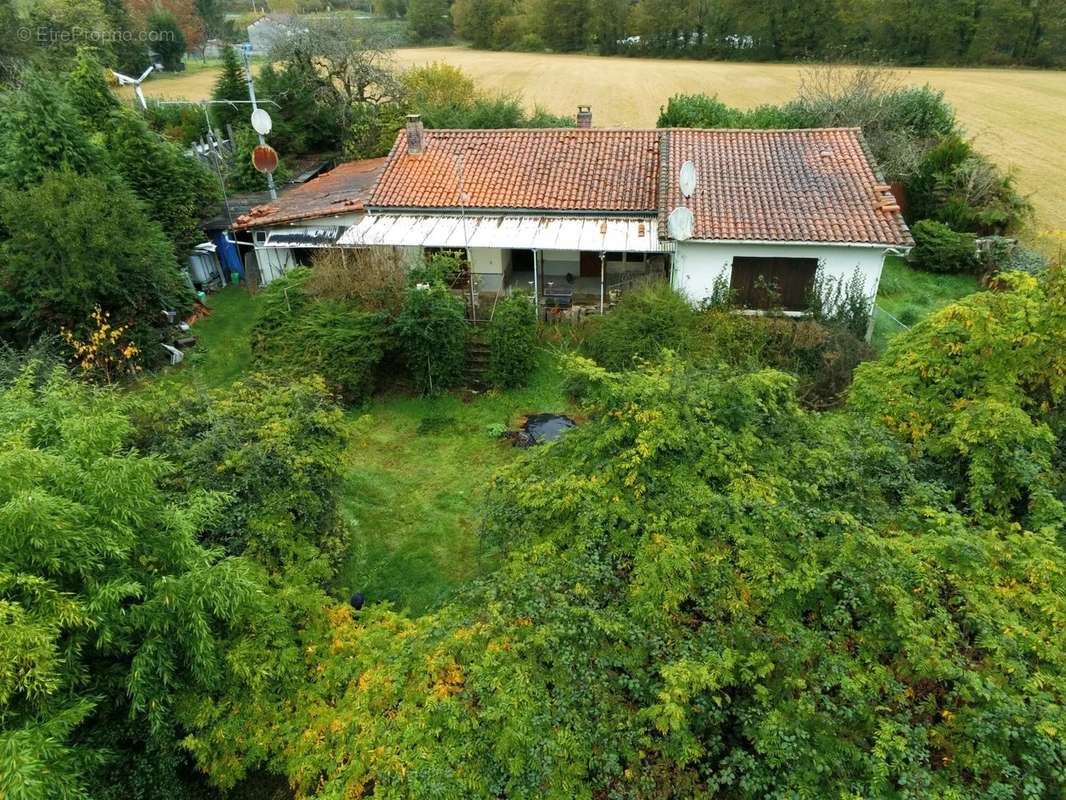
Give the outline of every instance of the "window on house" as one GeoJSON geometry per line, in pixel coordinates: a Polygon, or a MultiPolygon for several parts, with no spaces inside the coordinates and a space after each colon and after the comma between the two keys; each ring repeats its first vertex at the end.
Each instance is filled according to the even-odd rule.
{"type": "Polygon", "coordinates": [[[733,258],[730,286],[738,305],[745,308],[762,309],[779,308],[794,311],[807,310],[809,299],[818,265],[817,258],[791,258],[745,257],[738,256],[733,258]]]}

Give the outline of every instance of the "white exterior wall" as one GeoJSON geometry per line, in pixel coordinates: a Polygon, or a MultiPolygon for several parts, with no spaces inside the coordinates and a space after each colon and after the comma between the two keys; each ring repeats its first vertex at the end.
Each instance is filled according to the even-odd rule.
{"type": "Polygon", "coordinates": [[[256,245],[254,250],[259,270],[259,287],[265,286],[283,274],[289,269],[297,265],[290,248],[264,247],[256,245]]]}
{"type": "Polygon", "coordinates": [[[486,292],[495,292],[503,286],[506,278],[510,271],[510,251],[494,248],[474,247],[469,250],[471,268],[478,280],[479,291],[486,292]]]}
{"type": "Polygon", "coordinates": [[[716,277],[723,274],[728,284],[731,273],[732,261],[735,256],[768,257],[818,258],[826,277],[849,281],[857,267],[861,272],[868,298],[876,297],[883,263],[888,248],[882,246],[856,245],[786,244],[745,244],[739,243],[690,241],[677,244],[673,262],[673,285],[687,295],[693,303],[710,297],[716,277]]]}

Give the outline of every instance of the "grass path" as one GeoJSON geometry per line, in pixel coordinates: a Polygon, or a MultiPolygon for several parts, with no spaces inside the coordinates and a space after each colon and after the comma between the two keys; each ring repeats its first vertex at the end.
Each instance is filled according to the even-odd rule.
{"type": "MultiPolygon", "coordinates": [[[[886,261],[881,277],[877,299],[877,306],[907,326],[912,326],[926,316],[963,297],[977,291],[981,288],[975,276],[966,274],[938,274],[920,271],[910,267],[901,259],[889,256],[886,261]]],[[[877,312],[873,344],[880,349],[903,329],[882,313],[877,312]]]]}

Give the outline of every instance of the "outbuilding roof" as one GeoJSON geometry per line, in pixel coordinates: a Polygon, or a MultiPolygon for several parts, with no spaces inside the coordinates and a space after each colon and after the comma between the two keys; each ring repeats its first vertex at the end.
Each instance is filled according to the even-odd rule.
{"type": "Polygon", "coordinates": [[[367,198],[386,164],[385,157],[344,163],[303,184],[288,191],[276,200],[255,207],[235,220],[234,229],[238,230],[279,225],[316,218],[355,213],[365,213],[367,198]]]}
{"type": "Polygon", "coordinates": [[[565,129],[426,130],[422,153],[409,154],[406,131],[400,132],[368,204],[373,212],[454,213],[457,209],[512,212],[615,214],[658,214],[661,237],[667,237],[665,220],[672,209],[684,203],[694,214],[693,239],[723,241],[812,242],[909,246],[913,243],[896,202],[876,174],[858,128],[796,130],[653,129],[649,130],[565,129]],[[697,170],[697,186],[692,198],[681,198],[677,179],[683,162],[692,160],[697,170]]]}

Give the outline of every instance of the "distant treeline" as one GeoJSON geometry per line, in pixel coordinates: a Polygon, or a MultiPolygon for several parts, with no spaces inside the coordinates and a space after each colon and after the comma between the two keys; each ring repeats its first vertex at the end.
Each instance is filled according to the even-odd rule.
{"type": "Polygon", "coordinates": [[[415,39],[444,38],[451,32],[481,48],[526,50],[579,51],[650,56],[750,60],[797,60],[889,62],[903,64],[954,64],[1066,66],[1066,0],[762,0],[453,0],[375,0],[375,10],[390,16],[407,15],[415,39]]]}

